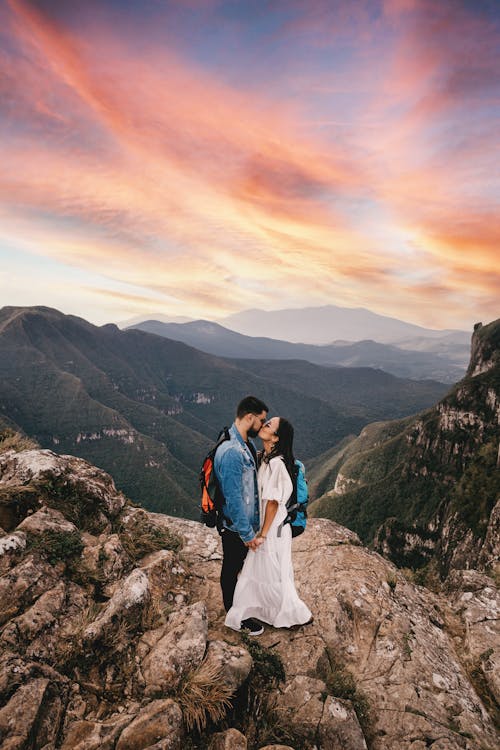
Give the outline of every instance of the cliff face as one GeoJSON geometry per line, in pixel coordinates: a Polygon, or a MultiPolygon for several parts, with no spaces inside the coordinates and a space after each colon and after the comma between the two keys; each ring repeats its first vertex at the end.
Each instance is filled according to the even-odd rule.
{"type": "Polygon", "coordinates": [[[79,750],[256,749],[276,747],[311,750],[424,750],[495,749],[498,738],[492,721],[500,695],[498,660],[498,592],[493,580],[475,571],[463,571],[450,578],[445,598],[407,581],[391,563],[361,546],[357,535],[328,520],[312,519],[304,535],[294,541],[294,564],[298,590],[314,613],[314,624],[293,630],[267,628],[263,636],[252,641],[224,628],[219,583],[221,553],[218,535],[195,522],[151,513],[128,503],[107,474],[80,459],[35,449],[0,453],[0,706],[0,747],[12,750],[79,750]]]}
{"type": "Polygon", "coordinates": [[[433,408],[409,420],[366,427],[356,440],[352,441],[338,458],[334,473],[335,483],[313,507],[313,514],[339,520],[360,533],[365,541],[374,541],[376,548],[399,564],[416,567],[437,559],[443,574],[453,568],[480,567],[487,570],[498,561],[498,501],[500,496],[499,444],[500,408],[500,320],[485,326],[477,325],[472,338],[471,359],[467,375],[433,408]]]}

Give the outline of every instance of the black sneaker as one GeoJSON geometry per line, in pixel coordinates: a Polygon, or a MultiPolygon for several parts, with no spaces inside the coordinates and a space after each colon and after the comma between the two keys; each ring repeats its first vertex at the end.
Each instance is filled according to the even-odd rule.
{"type": "Polygon", "coordinates": [[[258,621],[252,618],[250,618],[242,621],[240,629],[248,635],[253,636],[258,636],[264,632],[264,628],[262,624],[258,621]]]}

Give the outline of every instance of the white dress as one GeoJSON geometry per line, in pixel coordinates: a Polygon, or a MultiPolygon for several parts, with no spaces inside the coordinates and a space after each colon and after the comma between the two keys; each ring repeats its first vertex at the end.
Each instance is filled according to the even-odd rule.
{"type": "Polygon", "coordinates": [[[237,582],[232,606],[226,616],[225,625],[239,631],[242,620],[249,618],[256,618],[275,627],[287,627],[304,624],[311,618],[311,612],[298,595],[295,587],[292,563],[292,541],[290,524],[284,525],[278,538],[278,528],[287,515],[286,503],[292,492],[292,483],[282,458],[274,457],[267,463],[263,461],[258,472],[258,479],[261,525],[264,520],[267,501],[275,499],[279,503],[277,512],[263,544],[255,551],[249,550],[237,582]]]}

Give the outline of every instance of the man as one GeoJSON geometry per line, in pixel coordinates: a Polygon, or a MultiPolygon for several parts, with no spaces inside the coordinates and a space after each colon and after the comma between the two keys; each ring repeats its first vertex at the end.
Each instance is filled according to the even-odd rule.
{"type": "MultiPolygon", "coordinates": [[[[257,457],[255,448],[250,438],[256,436],[267,419],[268,407],[260,400],[253,396],[247,396],[238,405],[235,420],[229,431],[230,440],[223,442],[215,454],[214,469],[224,497],[222,531],[223,560],[220,580],[226,612],[231,608],[238,575],[242,568],[244,560],[249,549],[254,551],[265,541],[256,536],[260,526],[258,489],[257,484],[257,457]]],[[[241,628],[252,635],[258,635],[264,631],[262,625],[254,619],[242,621],[241,628]]]]}

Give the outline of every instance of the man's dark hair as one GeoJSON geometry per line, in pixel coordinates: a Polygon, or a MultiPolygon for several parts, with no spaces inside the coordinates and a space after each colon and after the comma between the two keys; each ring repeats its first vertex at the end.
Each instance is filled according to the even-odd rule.
{"type": "Polygon", "coordinates": [[[237,418],[241,419],[247,414],[261,414],[263,411],[268,412],[269,410],[268,406],[261,400],[253,396],[247,396],[243,399],[242,399],[238,405],[236,414],[237,418]]]}

